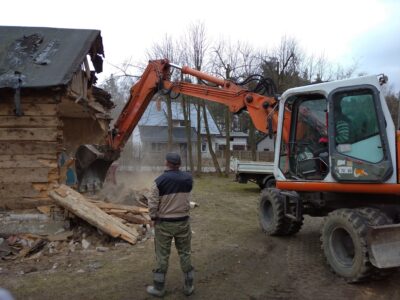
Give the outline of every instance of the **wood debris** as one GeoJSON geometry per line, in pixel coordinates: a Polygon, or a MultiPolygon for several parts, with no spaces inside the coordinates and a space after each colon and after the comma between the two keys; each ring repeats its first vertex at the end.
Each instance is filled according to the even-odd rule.
{"type": "Polygon", "coordinates": [[[96,200],[88,200],[108,214],[112,215],[121,219],[129,223],[136,224],[149,224],[151,220],[148,216],[148,208],[130,205],[126,205],[113,203],[109,203],[96,200]]]}
{"type": "Polygon", "coordinates": [[[90,200],[66,185],[60,185],[60,186],[49,192],[50,197],[58,204],[77,216],[83,219],[95,227],[115,238],[120,238],[132,244],[136,243],[139,237],[139,233],[135,227],[124,224],[118,219],[123,219],[131,223],[148,224],[148,219],[141,215],[148,212],[147,208],[109,203],[107,203],[95,200],[90,200]]]}

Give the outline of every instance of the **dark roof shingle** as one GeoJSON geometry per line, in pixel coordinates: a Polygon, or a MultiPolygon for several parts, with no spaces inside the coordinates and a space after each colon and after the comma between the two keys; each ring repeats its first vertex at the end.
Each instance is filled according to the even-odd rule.
{"type": "Polygon", "coordinates": [[[17,87],[19,77],[22,88],[41,88],[45,87],[65,85],[71,80],[74,73],[79,69],[87,54],[89,54],[96,72],[100,73],[102,70],[102,62],[104,55],[102,40],[99,30],[32,27],[22,27],[0,26],[0,88],[8,87],[13,88],[17,87]]]}

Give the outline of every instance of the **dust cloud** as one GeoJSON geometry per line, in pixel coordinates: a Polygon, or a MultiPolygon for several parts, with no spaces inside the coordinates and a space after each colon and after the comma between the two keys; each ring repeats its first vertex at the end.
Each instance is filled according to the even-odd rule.
{"type": "Polygon", "coordinates": [[[128,187],[134,189],[150,189],[154,181],[162,172],[117,172],[116,181],[117,179],[117,184],[123,184],[128,187]]]}
{"type": "Polygon", "coordinates": [[[147,206],[147,199],[152,185],[156,177],[160,176],[160,173],[152,172],[117,172],[116,177],[115,183],[109,180],[105,182],[102,189],[97,196],[102,199],[108,202],[132,205],[147,206]]]}

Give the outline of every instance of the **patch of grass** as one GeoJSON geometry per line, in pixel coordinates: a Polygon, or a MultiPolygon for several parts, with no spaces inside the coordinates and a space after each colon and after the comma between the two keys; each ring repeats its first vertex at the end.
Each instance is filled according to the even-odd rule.
{"type": "Polygon", "coordinates": [[[235,181],[233,177],[225,178],[227,177],[221,177],[214,175],[204,175],[200,178],[194,179],[194,194],[199,193],[211,193],[217,190],[220,193],[233,193],[231,192],[242,194],[253,194],[258,195],[260,191],[257,185],[251,183],[245,184],[241,184],[235,181]]]}
{"type": "MultiPolygon", "coordinates": [[[[17,270],[24,268],[24,261],[15,262],[15,270],[7,274],[0,274],[1,285],[11,290],[16,299],[147,299],[145,285],[151,282],[151,271],[155,263],[153,242],[151,240],[125,249],[112,249],[102,255],[76,252],[70,255],[62,254],[66,260],[71,261],[72,267],[67,269],[66,264],[61,265],[57,269],[45,271],[52,268],[47,261],[47,268],[37,268],[42,271],[17,276],[17,270]],[[90,270],[89,265],[95,261],[102,265],[97,270],[90,270]],[[78,269],[83,269],[85,273],[78,273],[78,269]]],[[[199,178],[196,177],[192,197],[200,206],[191,211],[192,219],[194,263],[199,270],[200,278],[215,270],[218,263],[217,269],[223,270],[228,266],[232,266],[231,259],[237,260],[234,255],[238,250],[240,245],[253,237],[259,231],[257,225],[257,208],[260,191],[255,184],[240,184],[234,181],[232,177],[228,178],[211,175],[203,175],[199,178]]],[[[173,246],[170,264],[171,268],[168,281],[171,286],[181,284],[182,277],[176,252],[173,246]]],[[[172,292],[168,299],[182,299],[180,289],[172,292]]],[[[46,258],[42,256],[40,264],[45,265],[46,258]]],[[[226,283],[223,277],[221,282],[226,283]]]]}

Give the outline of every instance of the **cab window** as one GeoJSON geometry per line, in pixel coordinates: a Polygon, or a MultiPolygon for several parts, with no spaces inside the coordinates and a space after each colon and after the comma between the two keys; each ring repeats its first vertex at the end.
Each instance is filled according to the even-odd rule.
{"type": "Polygon", "coordinates": [[[363,160],[368,162],[375,163],[380,162],[384,156],[381,139],[379,132],[378,120],[372,91],[365,89],[346,92],[338,92],[333,97],[334,121],[334,138],[336,150],[341,154],[363,160]]]}

